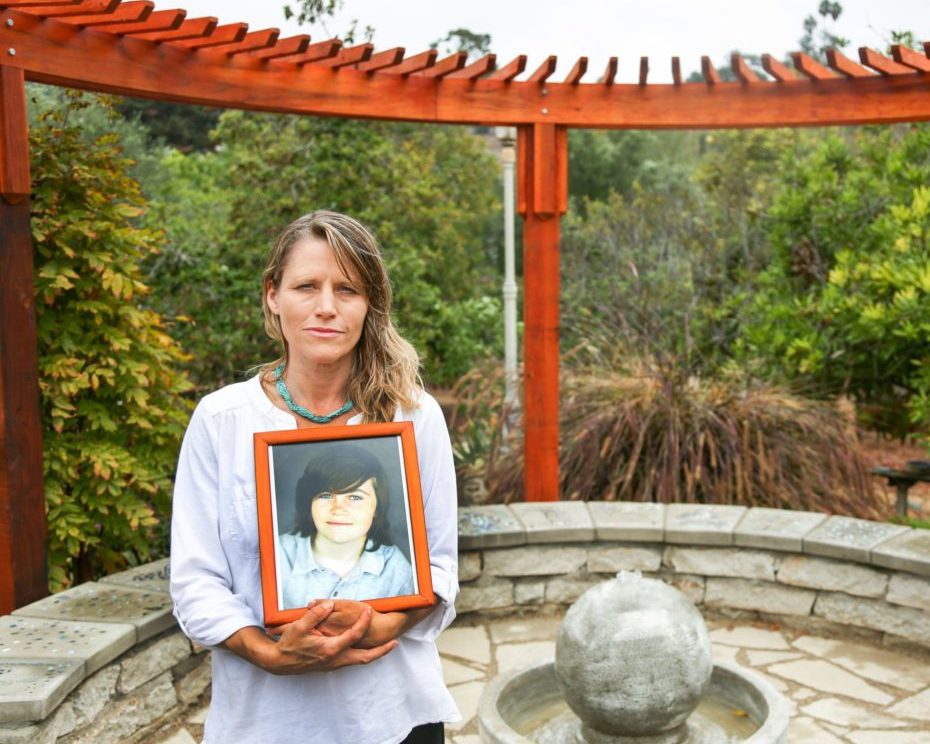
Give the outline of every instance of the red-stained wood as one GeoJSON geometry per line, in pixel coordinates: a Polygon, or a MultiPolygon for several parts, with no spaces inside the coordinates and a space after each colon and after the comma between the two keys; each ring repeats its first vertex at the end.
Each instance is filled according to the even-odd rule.
{"type": "Polygon", "coordinates": [[[922,55],[906,46],[898,44],[891,47],[893,59],[903,65],[922,72],[930,72],[930,59],[927,55],[922,55]]]}
{"type": "Polygon", "coordinates": [[[671,61],[673,84],[676,86],[681,85],[682,81],[680,58],[677,56],[673,56],[671,61]]]}
{"type": "Polygon", "coordinates": [[[588,61],[587,57],[580,57],[569,72],[564,81],[565,84],[572,85],[578,85],[587,70],[588,61]]]}
{"type": "MultiPolygon", "coordinates": [[[[342,47],[342,41],[336,38],[310,44],[304,53],[293,57],[289,57],[283,60],[273,60],[276,64],[271,67],[276,67],[281,63],[286,62],[288,67],[292,65],[303,65],[329,59],[335,57],[340,51],[342,47]]],[[[285,64],[280,66],[286,69],[285,64]]]]}
{"type": "Polygon", "coordinates": [[[46,552],[46,520],[43,476],[42,431],[39,397],[34,282],[33,247],[31,242],[25,81],[22,69],[0,66],[0,184],[4,198],[0,200],[0,367],[0,613],[4,614],[47,595],[46,552]]]}
{"type": "Polygon", "coordinates": [[[554,501],[559,499],[559,263],[560,215],[565,211],[567,188],[567,133],[565,128],[546,124],[518,128],[518,201],[524,221],[524,403],[525,500],[530,501],[554,501]]]}
{"type": "Polygon", "coordinates": [[[436,50],[432,49],[422,53],[408,57],[397,64],[384,70],[385,74],[407,75],[423,71],[435,66],[438,54],[436,50]]]}
{"type": "Polygon", "coordinates": [[[274,60],[302,55],[307,51],[310,43],[310,35],[299,35],[279,40],[272,48],[262,49],[246,53],[244,56],[250,59],[267,60],[274,60]]]}
{"type": "Polygon", "coordinates": [[[374,54],[365,62],[358,65],[355,69],[360,72],[371,73],[387,68],[395,66],[403,60],[405,52],[405,48],[398,47],[374,54]]]}
{"type": "Polygon", "coordinates": [[[813,81],[830,80],[837,78],[836,73],[825,67],[805,53],[801,52],[792,52],[790,55],[796,69],[806,77],[813,81]]]}
{"type": "Polygon", "coordinates": [[[752,69],[741,55],[735,53],[731,55],[731,67],[736,77],[744,84],[751,84],[761,82],[759,75],[752,69]]]}
{"type": "Polygon", "coordinates": [[[847,57],[835,49],[828,49],[826,53],[828,64],[832,69],[848,77],[854,78],[861,77],[869,77],[875,74],[847,57]]]}
{"type": "Polygon", "coordinates": [[[446,76],[445,80],[463,80],[474,81],[495,69],[496,59],[496,54],[489,54],[468,65],[457,71],[453,72],[446,76]]]}
{"type": "Polygon", "coordinates": [[[762,54],[762,68],[778,82],[785,82],[797,80],[798,76],[793,70],[769,54],[762,54]]]}
{"type": "Polygon", "coordinates": [[[440,79],[464,67],[468,56],[467,52],[457,52],[440,60],[434,65],[417,73],[414,73],[414,77],[424,77],[440,79]]]}
{"type": "Polygon", "coordinates": [[[330,59],[325,59],[319,62],[318,65],[335,69],[351,66],[367,60],[371,57],[374,49],[373,43],[365,43],[351,47],[344,48],[337,54],[330,59]]]}
{"type": "Polygon", "coordinates": [[[97,31],[121,34],[135,34],[149,32],[176,30],[186,18],[186,10],[174,9],[175,10],[154,11],[144,22],[136,23],[118,23],[101,25],[96,27],[97,31]]]}
{"type": "Polygon", "coordinates": [[[639,67],[639,78],[638,83],[640,86],[644,86],[648,84],[649,64],[649,58],[641,55],[639,67]]]}
{"type": "MultiPolygon", "coordinates": [[[[215,17],[200,17],[198,18],[184,20],[173,30],[163,30],[152,32],[148,31],[131,34],[134,39],[161,42],[171,42],[208,36],[215,30],[219,20],[215,17]]],[[[121,32],[128,35],[128,31],[121,32]]]]}
{"type": "Polygon", "coordinates": [[[523,72],[526,66],[527,59],[526,55],[520,55],[504,66],[491,73],[486,80],[496,81],[509,82],[523,72]]]}
{"type": "Polygon", "coordinates": [[[883,75],[889,75],[914,74],[914,70],[907,66],[901,64],[867,47],[861,47],[858,49],[860,60],[863,64],[876,70],[883,75]]]}
{"type": "Polygon", "coordinates": [[[610,57],[607,64],[604,74],[598,79],[598,84],[609,86],[614,84],[618,69],[618,57],[610,57]]]}
{"type": "Polygon", "coordinates": [[[702,75],[705,82],[708,86],[715,85],[721,82],[721,79],[718,72],[712,63],[710,57],[705,55],[701,59],[702,75]]]}
{"type": "Polygon", "coordinates": [[[234,23],[221,26],[217,26],[210,34],[200,38],[183,40],[174,42],[176,46],[192,50],[199,49],[203,49],[240,42],[245,36],[248,30],[248,24],[244,23],[234,23]]]}
{"type": "Polygon", "coordinates": [[[124,2],[111,13],[70,16],[61,19],[74,25],[86,27],[94,27],[126,24],[146,21],[151,15],[154,9],[154,3],[150,0],[135,0],[128,2],[124,2]]]}
{"type": "Polygon", "coordinates": [[[15,8],[29,8],[56,5],[76,5],[84,0],[7,0],[1,4],[6,7],[15,8]]]}
{"type": "Polygon", "coordinates": [[[113,13],[120,4],[120,0],[83,0],[78,3],[70,3],[44,6],[27,9],[30,14],[38,17],[59,18],[70,16],[93,14],[106,14],[113,13]]]}
{"type": "Polygon", "coordinates": [[[547,80],[554,73],[557,66],[557,56],[551,55],[530,75],[527,81],[531,83],[544,84],[547,80]]]}
{"type": "Polygon", "coordinates": [[[273,28],[247,33],[240,42],[208,48],[202,51],[206,55],[223,55],[230,57],[237,55],[247,55],[253,51],[272,48],[276,45],[280,32],[278,28],[273,28]]]}

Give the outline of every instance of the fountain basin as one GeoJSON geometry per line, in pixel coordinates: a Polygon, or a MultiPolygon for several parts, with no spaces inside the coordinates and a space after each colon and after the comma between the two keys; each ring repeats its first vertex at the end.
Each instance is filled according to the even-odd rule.
{"type": "MultiPolygon", "coordinates": [[[[708,689],[697,709],[687,721],[687,732],[670,732],[653,736],[614,738],[613,742],[635,744],[732,744],[784,744],[789,720],[789,704],[764,678],[734,664],[715,662],[708,689]]],[[[570,710],[562,695],[556,678],[553,659],[494,677],[482,695],[478,710],[479,732],[485,744],[576,744],[580,721],[570,710]]]]}

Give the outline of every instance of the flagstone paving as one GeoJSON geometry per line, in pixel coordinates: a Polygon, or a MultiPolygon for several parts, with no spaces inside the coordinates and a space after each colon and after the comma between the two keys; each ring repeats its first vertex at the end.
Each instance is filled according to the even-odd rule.
{"type": "MultiPolygon", "coordinates": [[[[857,641],[819,637],[769,624],[708,620],[714,658],[733,661],[760,673],[787,697],[793,709],[787,742],[803,744],[930,744],[930,655],[885,649],[857,641]]],[[[560,618],[546,616],[487,619],[469,619],[448,629],[440,638],[439,646],[447,683],[463,715],[463,722],[447,726],[447,744],[480,744],[476,717],[478,701],[485,684],[498,673],[553,656],[560,618]]]]}

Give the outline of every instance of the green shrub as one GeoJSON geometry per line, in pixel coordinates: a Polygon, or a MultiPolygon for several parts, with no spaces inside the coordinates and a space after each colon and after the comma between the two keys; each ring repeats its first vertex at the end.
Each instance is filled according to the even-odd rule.
{"type": "Polygon", "coordinates": [[[189,409],[181,394],[190,388],[186,378],[175,370],[184,356],[167,333],[158,315],[143,306],[148,289],[140,279],[139,260],[156,252],[163,241],[160,233],[135,226],[145,206],[137,182],[125,175],[129,163],[121,157],[117,137],[105,136],[88,146],[68,117],[89,104],[85,96],[70,94],[65,105],[41,114],[29,133],[33,174],[32,237],[34,241],[40,386],[49,542],[50,583],[54,590],[153,556],[166,547],[159,519],[168,515],[173,467],[189,409]]]}

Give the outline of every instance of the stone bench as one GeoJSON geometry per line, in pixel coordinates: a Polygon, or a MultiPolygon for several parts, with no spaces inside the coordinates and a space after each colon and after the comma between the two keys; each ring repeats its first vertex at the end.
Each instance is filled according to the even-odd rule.
{"type": "MultiPolygon", "coordinates": [[[[459,510],[461,592],[457,604],[459,613],[532,611],[543,605],[570,604],[587,588],[621,570],[635,570],[672,582],[707,612],[749,614],[826,631],[864,633],[884,642],[930,648],[930,531],[821,514],[732,506],[664,505],[617,502],[560,502],[467,507],[459,510]]],[[[167,591],[167,561],[160,561],[61,592],[0,618],[0,744],[105,744],[140,738],[181,721],[192,707],[202,705],[209,686],[209,652],[190,643],[176,628],[167,591]]]]}

